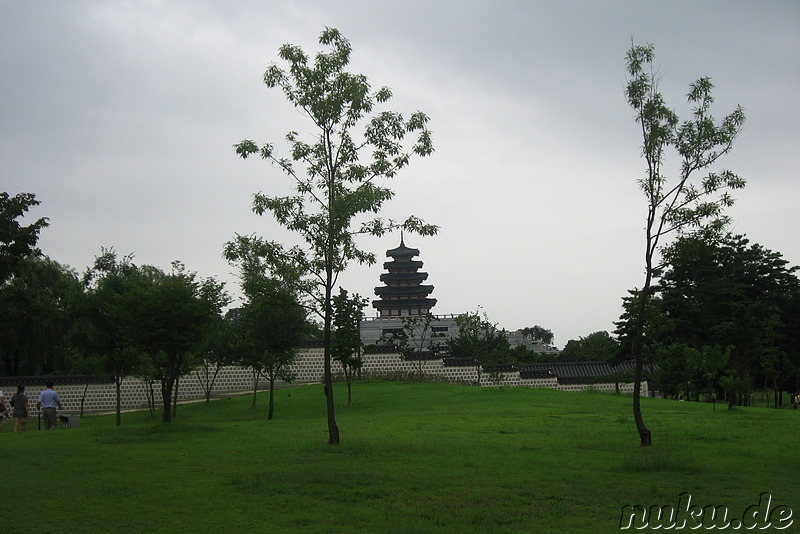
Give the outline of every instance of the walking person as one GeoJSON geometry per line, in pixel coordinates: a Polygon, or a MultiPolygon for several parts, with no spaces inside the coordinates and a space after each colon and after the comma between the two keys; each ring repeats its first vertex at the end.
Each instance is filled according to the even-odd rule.
{"type": "Polygon", "coordinates": [[[9,409],[7,405],[6,400],[2,391],[0,391],[0,433],[2,430],[3,422],[5,418],[9,416],[9,409]]]}
{"type": "Polygon", "coordinates": [[[46,389],[41,392],[37,404],[37,408],[42,409],[45,426],[45,430],[50,430],[57,428],[56,406],[60,410],[62,407],[61,400],[57,393],[53,390],[54,383],[51,381],[46,382],[46,389]]]}
{"type": "Polygon", "coordinates": [[[12,396],[11,403],[13,410],[14,425],[13,432],[17,433],[19,428],[23,432],[27,430],[27,421],[29,416],[28,409],[28,397],[24,394],[25,388],[24,384],[17,387],[17,392],[12,396]]]}

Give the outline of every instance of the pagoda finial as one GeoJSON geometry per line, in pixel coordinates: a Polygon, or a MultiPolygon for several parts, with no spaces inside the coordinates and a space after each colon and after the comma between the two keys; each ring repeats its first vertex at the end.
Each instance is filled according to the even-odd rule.
{"type": "Polygon", "coordinates": [[[401,227],[401,241],[400,246],[405,246],[404,243],[404,231],[401,227]]]}

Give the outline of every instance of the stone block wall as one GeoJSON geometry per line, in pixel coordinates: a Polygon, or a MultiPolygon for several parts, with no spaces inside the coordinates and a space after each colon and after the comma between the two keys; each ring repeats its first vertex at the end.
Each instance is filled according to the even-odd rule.
{"type": "MultiPolygon", "coordinates": [[[[62,401],[61,413],[80,414],[82,400],[84,412],[115,411],[116,399],[115,386],[113,382],[86,385],[78,383],[66,384],[58,384],[58,377],[53,377],[54,387],[62,401]]],[[[218,374],[212,394],[223,394],[227,392],[242,391],[252,388],[252,375],[248,369],[239,367],[224,367],[218,374]]],[[[148,384],[136,377],[126,377],[122,382],[120,390],[121,408],[126,410],[147,408],[148,384]]],[[[205,395],[202,385],[202,375],[198,370],[181,378],[178,388],[178,401],[201,400],[205,395]]],[[[38,413],[36,406],[40,392],[44,389],[43,385],[39,387],[28,385],[25,392],[28,397],[31,416],[36,417],[38,413]]],[[[157,404],[161,402],[161,392],[159,383],[153,383],[152,390],[157,404]]],[[[16,387],[5,386],[4,394],[9,401],[16,387]]],[[[46,378],[42,378],[43,384],[46,378]]]]}
{"type": "MultiPolygon", "coordinates": [[[[579,391],[589,389],[615,392],[615,383],[577,384],[559,384],[557,377],[521,379],[518,371],[503,373],[501,377],[493,377],[488,373],[479,371],[476,366],[447,366],[441,359],[418,361],[407,361],[398,354],[365,354],[362,369],[362,376],[372,376],[414,374],[421,370],[424,374],[439,377],[453,383],[475,384],[485,387],[531,387],[556,389],[566,391],[579,391]]],[[[80,414],[82,398],[84,413],[108,411],[115,410],[115,388],[113,382],[98,384],[59,384],[55,376],[55,388],[62,400],[62,414],[80,414]]],[[[318,383],[323,381],[323,349],[319,347],[301,348],[291,368],[296,377],[294,383],[318,383]]],[[[253,378],[250,369],[232,366],[221,369],[215,381],[212,394],[216,395],[253,390],[253,378]]],[[[123,410],[146,409],[149,386],[138,378],[128,377],[123,380],[121,388],[121,406],[123,410]]],[[[180,380],[178,394],[179,401],[199,400],[204,398],[203,375],[201,371],[195,371],[180,380]]],[[[38,414],[35,405],[42,387],[27,386],[26,391],[30,404],[31,415],[34,419],[38,414]]],[[[157,405],[161,402],[160,385],[156,383],[152,385],[157,405]]],[[[620,383],[620,392],[630,393],[633,389],[633,383],[620,383]]],[[[332,361],[333,375],[341,375],[343,371],[341,364],[332,361]]],[[[9,400],[15,388],[4,386],[5,396],[9,400]]],[[[642,383],[642,395],[648,396],[647,382],[642,383]]],[[[262,378],[259,382],[259,390],[267,387],[267,381],[262,378]]]]}

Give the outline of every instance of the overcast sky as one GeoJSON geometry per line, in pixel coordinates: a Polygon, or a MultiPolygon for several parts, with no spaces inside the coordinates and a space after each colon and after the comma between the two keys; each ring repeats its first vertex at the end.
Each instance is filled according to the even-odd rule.
{"type": "MultiPolygon", "coordinates": [[[[436,313],[459,313],[479,309],[508,330],[538,324],[554,331],[557,346],[599,330],[612,330],[627,289],[642,285],[645,200],[635,181],[644,174],[637,126],[624,98],[625,54],[632,41],[655,44],[662,92],[682,117],[688,114],[684,96],[691,81],[709,75],[716,86],[714,115],[721,117],[741,103],[748,120],[732,154],[715,170],[728,168],[748,179],[748,187],[736,193],[733,230],[800,265],[800,183],[800,1],[416,1],[158,1],[0,1],[0,191],[34,193],[42,203],[31,215],[51,219],[39,242],[44,253],[82,273],[104,246],[165,269],[177,258],[202,276],[217,276],[236,292],[237,276],[221,257],[222,245],[237,233],[287,240],[273,220],[250,212],[252,193],[288,194],[289,181],[262,160],[238,160],[231,146],[243,138],[279,144],[289,129],[312,135],[312,126],[280,96],[265,86],[261,77],[283,43],[299,44],[312,54],[321,49],[316,40],[325,26],[337,27],[353,44],[351,71],[366,74],[374,87],[389,86],[395,92],[388,109],[409,113],[420,109],[430,116],[436,151],[432,157],[415,160],[389,184],[397,193],[381,215],[398,219],[412,213],[442,227],[436,237],[406,236],[406,244],[419,249],[437,300],[436,313]]],[[[361,242],[380,259],[371,267],[353,266],[340,280],[347,289],[374,299],[385,251],[399,245],[400,234],[361,242]]]]}

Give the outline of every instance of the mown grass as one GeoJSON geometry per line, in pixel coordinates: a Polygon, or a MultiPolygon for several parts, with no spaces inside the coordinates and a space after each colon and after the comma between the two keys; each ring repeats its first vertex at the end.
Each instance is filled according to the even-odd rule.
{"type": "Polygon", "coordinates": [[[675,504],[683,491],[701,505],[725,505],[737,515],[756,502],[763,491],[800,513],[799,461],[800,411],[756,408],[727,411],[723,406],[643,399],[643,410],[654,437],[654,447],[640,448],[630,412],[630,397],[588,392],[570,393],[539,389],[495,389],[439,384],[414,384],[376,381],[354,384],[354,406],[344,406],[345,386],[336,385],[341,446],[328,446],[321,385],[305,386],[277,392],[275,420],[266,421],[266,395],[254,411],[247,396],[179,407],[177,421],[165,427],[145,413],[123,414],[123,426],[115,427],[112,416],[83,417],[80,428],[50,432],[31,431],[14,436],[7,425],[0,437],[3,487],[9,506],[0,517],[0,533],[53,532],[331,532],[446,533],[491,532],[584,533],[618,532],[622,506],[675,504]]]}

